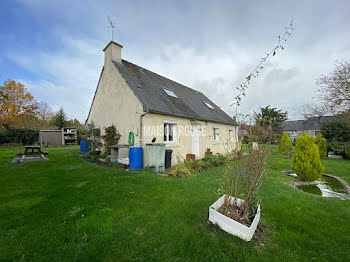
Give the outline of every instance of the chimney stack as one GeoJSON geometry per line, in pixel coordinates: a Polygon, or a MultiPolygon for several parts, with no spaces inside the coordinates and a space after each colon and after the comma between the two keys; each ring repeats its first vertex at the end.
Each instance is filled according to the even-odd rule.
{"type": "Polygon", "coordinates": [[[117,62],[121,62],[121,51],[123,47],[123,46],[111,40],[103,50],[105,54],[105,60],[104,65],[107,66],[107,64],[111,62],[111,60],[113,60],[117,62]]]}

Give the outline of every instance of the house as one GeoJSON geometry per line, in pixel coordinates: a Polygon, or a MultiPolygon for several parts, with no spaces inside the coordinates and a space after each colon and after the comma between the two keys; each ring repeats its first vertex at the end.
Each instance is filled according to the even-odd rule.
{"type": "Polygon", "coordinates": [[[325,116],[323,117],[314,117],[303,120],[286,121],[284,122],[283,131],[287,133],[291,140],[291,142],[295,140],[297,136],[301,135],[305,132],[314,137],[318,136],[317,135],[320,131],[321,124],[328,119],[332,117],[330,116],[325,116]]]}
{"type": "MultiPolygon", "coordinates": [[[[120,144],[127,144],[129,133],[133,132],[135,136],[135,146],[144,146],[155,137],[157,143],[165,143],[167,149],[172,149],[172,165],[184,160],[186,154],[193,153],[198,158],[203,158],[208,148],[214,153],[226,153],[237,149],[238,143],[238,138],[237,134],[238,126],[236,122],[202,93],[173,81],[127,61],[123,59],[121,55],[123,46],[111,40],[104,49],[104,64],[86,122],[89,123],[93,121],[101,130],[101,135],[105,134],[103,128],[114,124],[121,135],[120,144]]],[[[144,163],[146,163],[146,154],[144,149],[144,163]]]]}

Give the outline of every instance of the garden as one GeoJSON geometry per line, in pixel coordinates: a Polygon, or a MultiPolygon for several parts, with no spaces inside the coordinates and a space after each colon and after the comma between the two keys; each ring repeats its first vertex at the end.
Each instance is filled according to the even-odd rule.
{"type": "MultiPolygon", "coordinates": [[[[284,157],[273,148],[267,164],[270,168],[266,175],[257,193],[262,212],[259,225],[253,239],[249,242],[244,241],[223,231],[217,226],[213,226],[208,220],[208,208],[219,198],[218,191],[222,182],[223,166],[214,165],[196,174],[180,178],[171,178],[157,175],[147,169],[137,172],[127,171],[121,168],[107,168],[84,160],[79,157],[80,153],[78,147],[48,147],[50,161],[29,163],[14,165],[9,163],[20,147],[0,147],[0,163],[2,171],[0,178],[0,260],[46,261],[51,260],[69,261],[74,260],[209,260],[230,261],[234,260],[251,261],[259,260],[322,261],[348,261],[350,257],[348,250],[350,243],[350,217],[349,202],[316,196],[295,189],[291,185],[300,179],[282,174],[281,170],[291,170],[293,158],[284,157]]],[[[335,175],[350,184],[350,160],[321,158],[324,173],[335,175]]]]}

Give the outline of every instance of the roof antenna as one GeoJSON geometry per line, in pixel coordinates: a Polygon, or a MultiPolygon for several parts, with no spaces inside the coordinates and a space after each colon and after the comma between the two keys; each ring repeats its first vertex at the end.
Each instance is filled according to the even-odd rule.
{"type": "Polygon", "coordinates": [[[111,19],[110,20],[109,16],[107,16],[109,25],[108,26],[110,29],[111,27],[112,35],[112,40],[113,42],[114,34],[114,30],[116,26],[116,22],[113,23],[111,19]]]}

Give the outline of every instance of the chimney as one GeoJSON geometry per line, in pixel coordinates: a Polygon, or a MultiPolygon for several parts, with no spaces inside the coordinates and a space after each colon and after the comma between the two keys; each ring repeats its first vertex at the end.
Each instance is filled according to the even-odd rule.
{"type": "Polygon", "coordinates": [[[113,60],[117,62],[121,62],[121,51],[123,46],[111,40],[103,50],[105,54],[105,60],[104,65],[107,66],[107,64],[111,62],[111,60],[113,60]]]}

